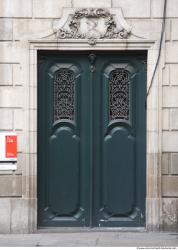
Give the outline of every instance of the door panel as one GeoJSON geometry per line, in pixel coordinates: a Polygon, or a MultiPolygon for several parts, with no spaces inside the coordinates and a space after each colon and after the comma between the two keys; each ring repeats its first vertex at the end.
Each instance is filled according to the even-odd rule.
{"type": "Polygon", "coordinates": [[[51,206],[51,211],[60,215],[69,215],[69,216],[77,211],[79,204],[79,192],[78,194],[79,186],[79,144],[80,140],[79,137],[74,134],[72,130],[67,125],[66,128],[63,124],[63,126],[58,128],[53,134],[50,138],[49,145],[50,143],[49,163],[51,167],[50,169],[49,178],[50,183],[49,188],[49,202],[51,206]],[[58,199],[56,199],[56,190],[59,190],[57,195],[58,199]],[[69,153],[72,156],[68,157],[69,153]],[[70,185],[67,185],[69,181],[70,185]]]}
{"type": "Polygon", "coordinates": [[[120,53],[102,52],[80,52],[80,57],[77,52],[62,53],[51,55],[43,53],[39,56],[38,77],[38,167],[38,222],[40,226],[112,226],[144,226],[145,217],[145,164],[146,149],[145,145],[146,125],[145,98],[146,94],[145,61],[145,54],[131,54],[127,56],[120,53]]]}
{"type": "Polygon", "coordinates": [[[104,185],[103,190],[103,194],[104,198],[103,203],[105,208],[104,212],[108,211],[108,216],[125,215],[132,211],[134,192],[134,164],[133,166],[134,158],[134,138],[128,134],[128,131],[121,127],[113,128],[109,135],[104,138],[103,165],[103,172],[104,176],[103,185],[104,185]],[[123,142],[121,147],[120,142],[123,142]]]}
{"type": "Polygon", "coordinates": [[[79,146],[80,142],[80,136],[77,132],[77,124],[75,121],[75,115],[77,115],[77,107],[74,105],[77,98],[76,92],[77,93],[80,86],[76,84],[77,80],[80,76],[78,68],[73,65],[56,64],[58,65],[52,66],[53,70],[50,69],[51,77],[51,81],[54,85],[52,90],[54,99],[54,105],[53,109],[54,122],[50,128],[49,147],[49,167],[49,201],[51,213],[56,214],[59,216],[70,216],[75,214],[79,209],[79,195],[78,191],[80,188],[79,178],[80,166],[79,156],[80,150],[79,146]],[[56,200],[56,191],[58,191],[56,200]]]}
{"type": "Polygon", "coordinates": [[[145,66],[141,59],[134,56],[119,56],[110,54],[110,57],[101,54],[95,66],[97,70],[100,74],[95,73],[95,100],[94,104],[95,108],[94,117],[95,122],[94,131],[95,144],[94,146],[95,158],[94,167],[95,171],[94,176],[95,181],[94,208],[95,214],[93,217],[93,224],[101,226],[143,226],[145,221],[145,183],[145,173],[146,157],[145,137],[146,133],[145,120],[145,97],[146,91],[145,66]],[[140,150],[142,150],[142,154],[139,154],[140,150]],[[96,83],[99,83],[97,88],[96,83]],[[139,138],[141,145],[139,145],[139,138]]]}
{"type": "MultiPolygon", "coordinates": [[[[39,132],[40,130],[38,141],[43,140],[44,144],[39,145],[38,156],[38,161],[41,168],[39,171],[39,176],[42,175],[38,181],[42,183],[38,187],[38,193],[40,193],[39,202],[39,215],[38,219],[41,226],[81,226],[86,225],[87,221],[88,207],[85,203],[85,197],[83,181],[88,185],[86,178],[87,172],[83,167],[82,160],[82,150],[81,125],[87,133],[87,129],[83,123],[81,117],[81,101],[81,79],[84,83],[87,75],[86,69],[83,75],[84,69],[82,65],[77,63],[74,59],[63,55],[62,57],[42,57],[39,67],[39,81],[41,84],[38,91],[39,105],[41,117],[38,122],[39,132]],[[45,149],[45,156],[42,150],[43,146],[45,149]]],[[[87,90],[83,85],[83,95],[87,90]]],[[[86,150],[88,150],[86,140],[86,150]]],[[[86,163],[86,170],[88,168],[86,163]]]]}
{"type": "Polygon", "coordinates": [[[133,85],[130,84],[131,72],[128,71],[129,65],[125,64],[112,64],[107,67],[104,74],[107,79],[105,80],[107,92],[106,92],[109,100],[108,105],[105,110],[107,111],[105,125],[106,125],[103,144],[103,165],[104,179],[103,183],[104,187],[104,211],[109,217],[116,216],[126,215],[132,212],[134,199],[134,190],[135,186],[134,183],[135,161],[134,156],[135,140],[132,129],[132,122],[131,118],[132,116],[130,108],[132,99],[132,91],[133,85]]]}

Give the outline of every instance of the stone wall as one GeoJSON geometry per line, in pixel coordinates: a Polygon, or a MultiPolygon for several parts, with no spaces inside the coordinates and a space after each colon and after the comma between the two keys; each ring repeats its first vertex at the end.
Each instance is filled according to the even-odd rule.
{"type": "MultiPolygon", "coordinates": [[[[1,0],[0,3],[0,131],[15,131],[18,135],[18,167],[16,171],[0,171],[0,233],[18,233],[34,231],[36,228],[36,218],[32,212],[36,210],[36,167],[36,145],[36,121],[36,88],[31,84],[33,80],[29,70],[29,40],[38,39],[47,33],[52,33],[52,22],[62,16],[62,7],[104,7],[108,8],[121,7],[125,18],[132,27],[132,33],[135,35],[135,39],[147,39],[159,41],[162,21],[163,9],[163,0],[62,0],[1,0]],[[33,185],[33,189],[28,188],[33,185]]],[[[158,182],[160,186],[160,205],[159,218],[155,224],[148,226],[148,228],[153,229],[176,230],[178,222],[178,28],[178,0],[168,0],[167,6],[165,36],[164,38],[159,70],[156,75],[156,81],[160,87],[159,94],[159,100],[161,100],[161,105],[158,119],[159,127],[159,169],[161,178],[159,178],[158,182]]],[[[154,64],[157,57],[157,53],[153,51],[155,59],[154,64]]],[[[152,76],[148,75],[148,86],[152,76]]],[[[148,205],[147,210],[149,214],[151,208],[148,205]]]]}

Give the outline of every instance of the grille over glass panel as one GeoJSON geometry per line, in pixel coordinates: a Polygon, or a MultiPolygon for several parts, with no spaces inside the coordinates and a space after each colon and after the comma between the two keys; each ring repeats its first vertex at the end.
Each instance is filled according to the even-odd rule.
{"type": "Polygon", "coordinates": [[[75,84],[75,76],[73,71],[67,68],[60,68],[56,73],[54,79],[54,121],[62,119],[65,119],[74,120],[74,112],[75,96],[74,92],[75,84]]]}
{"type": "Polygon", "coordinates": [[[111,72],[109,78],[109,107],[109,113],[110,121],[117,119],[129,120],[129,83],[130,83],[129,79],[129,75],[127,70],[118,68],[112,71],[111,72]]]}

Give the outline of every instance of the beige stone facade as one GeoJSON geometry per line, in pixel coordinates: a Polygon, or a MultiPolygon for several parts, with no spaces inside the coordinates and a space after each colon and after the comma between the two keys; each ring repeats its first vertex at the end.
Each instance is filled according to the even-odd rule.
{"type": "MultiPolygon", "coordinates": [[[[18,233],[33,232],[37,230],[37,105],[37,53],[38,49],[51,50],[148,50],[147,67],[147,88],[148,90],[158,55],[161,32],[164,0],[75,0],[0,0],[0,131],[15,131],[18,136],[18,154],[17,171],[0,171],[0,233],[18,233]],[[81,8],[84,7],[121,8],[125,19],[132,28],[130,37],[119,41],[106,39],[99,42],[93,47],[84,40],[58,40],[54,37],[46,38],[49,34],[53,34],[54,24],[62,18],[63,8],[81,8]]],[[[177,230],[178,226],[178,27],[178,0],[167,0],[166,22],[160,60],[147,102],[147,177],[146,218],[146,229],[151,230],[177,230]]]]}

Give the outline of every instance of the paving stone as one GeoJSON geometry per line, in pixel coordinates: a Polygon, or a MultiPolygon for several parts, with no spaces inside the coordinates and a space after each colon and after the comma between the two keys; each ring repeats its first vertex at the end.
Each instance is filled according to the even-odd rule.
{"type": "Polygon", "coordinates": [[[79,0],[73,0],[73,7],[77,8],[80,7],[87,7],[96,8],[109,7],[107,8],[111,7],[111,0],[87,0],[83,1],[79,0]]]}
{"type": "Polygon", "coordinates": [[[171,130],[178,130],[178,107],[176,110],[175,108],[170,110],[171,116],[171,120],[170,124],[171,130]]]}
{"type": "Polygon", "coordinates": [[[178,222],[178,215],[177,211],[178,203],[178,199],[176,198],[163,198],[162,203],[162,211],[163,209],[162,216],[163,223],[163,227],[162,229],[166,231],[166,230],[173,231],[177,231],[178,227],[177,220],[178,222]]]}
{"type": "Polygon", "coordinates": [[[23,109],[14,109],[14,129],[17,130],[23,130],[25,122],[24,113],[23,109]]]}
{"type": "Polygon", "coordinates": [[[20,62],[20,59],[22,56],[20,49],[20,43],[15,41],[12,42],[6,41],[0,43],[0,62],[3,63],[10,63],[8,64],[16,63],[20,62]]]}
{"type": "Polygon", "coordinates": [[[178,150],[178,132],[174,131],[164,131],[163,133],[162,144],[162,148],[163,152],[177,152],[178,150]]]}
{"type": "Polygon", "coordinates": [[[170,87],[164,86],[163,89],[163,107],[168,108],[174,108],[178,107],[178,86],[170,87]]]}
{"type": "MultiPolygon", "coordinates": [[[[16,19],[12,22],[14,23],[13,28],[13,39],[18,40],[39,39],[47,34],[48,31],[48,35],[53,33],[52,24],[52,20],[50,19],[43,19],[43,21],[40,19],[16,19]]],[[[53,6],[52,3],[51,6],[53,6]]]]}
{"type": "Polygon", "coordinates": [[[178,64],[170,64],[170,81],[171,85],[178,85],[178,64]]]}
{"type": "Polygon", "coordinates": [[[170,126],[170,109],[163,109],[162,114],[162,126],[163,130],[169,130],[170,126]]]}
{"type": "Polygon", "coordinates": [[[33,16],[36,18],[57,18],[61,17],[62,12],[62,8],[65,7],[71,7],[71,0],[52,0],[42,0],[44,1],[38,0],[34,0],[33,3],[33,16]]]}
{"type": "Polygon", "coordinates": [[[12,176],[8,175],[0,175],[0,197],[7,196],[5,197],[21,196],[22,194],[22,177],[19,175],[12,176]]]}
{"type": "MultiPolygon", "coordinates": [[[[164,2],[166,1],[162,0],[151,0],[151,16],[156,18],[164,16],[163,15],[163,10],[164,2]]],[[[176,0],[168,0],[167,2],[167,6],[166,17],[178,17],[178,10],[177,12],[178,6],[178,1],[176,0]]]]}
{"type": "Polygon", "coordinates": [[[11,199],[11,233],[27,233],[28,231],[28,217],[29,203],[28,199],[14,198],[15,199],[11,199]]]}
{"type": "Polygon", "coordinates": [[[0,39],[1,41],[6,40],[12,40],[13,30],[12,19],[0,19],[0,39]]]}
{"type": "Polygon", "coordinates": [[[12,85],[12,64],[0,64],[0,86],[12,85]]]}
{"type": "Polygon", "coordinates": [[[171,156],[171,164],[170,173],[174,175],[177,174],[178,174],[178,153],[172,153],[171,156]]]}
{"type": "Polygon", "coordinates": [[[170,153],[162,153],[162,174],[168,174],[169,172],[170,158],[170,153]]]}
{"type": "Polygon", "coordinates": [[[162,195],[165,197],[178,197],[178,176],[166,176],[166,175],[162,177],[162,195]]]}
{"type": "Polygon", "coordinates": [[[13,128],[13,112],[12,110],[0,109],[0,129],[3,130],[12,130],[13,128]]]}
{"type": "Polygon", "coordinates": [[[115,7],[121,7],[123,11],[124,17],[142,18],[150,17],[150,0],[142,1],[144,0],[137,0],[133,1],[127,0],[113,0],[112,2],[112,6],[115,7]]]}
{"type": "Polygon", "coordinates": [[[178,20],[176,19],[172,19],[171,21],[172,25],[171,30],[171,36],[172,40],[178,40],[178,27],[177,29],[178,25],[178,20]]]}
{"type": "Polygon", "coordinates": [[[0,102],[0,107],[19,108],[23,107],[23,102],[26,97],[24,94],[23,89],[22,87],[6,87],[2,86],[4,87],[0,87],[0,97],[1,95],[0,102]]]}
{"type": "Polygon", "coordinates": [[[166,63],[178,63],[178,59],[177,61],[178,55],[178,41],[173,41],[175,42],[167,42],[166,45],[166,63]]]}
{"type": "Polygon", "coordinates": [[[32,17],[32,0],[1,0],[0,3],[1,7],[0,8],[0,17],[24,17],[28,18],[32,17]]]}
{"type": "Polygon", "coordinates": [[[10,209],[11,209],[10,203],[10,199],[6,198],[0,198],[0,233],[10,233],[10,211],[11,213],[10,209]]]}

